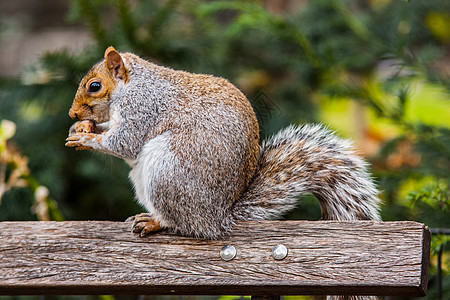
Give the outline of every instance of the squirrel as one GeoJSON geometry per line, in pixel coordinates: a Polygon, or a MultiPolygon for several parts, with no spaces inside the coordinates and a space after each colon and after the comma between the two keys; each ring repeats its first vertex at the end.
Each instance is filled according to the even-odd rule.
{"type": "Polygon", "coordinates": [[[237,221],[277,219],[295,206],[299,195],[310,192],[320,201],[323,220],[380,220],[378,192],[367,170],[367,163],[353,150],[350,142],[341,138],[322,125],[289,126],[260,144],[258,122],[250,103],[241,91],[224,78],[178,71],[149,62],[131,53],[119,53],[112,46],[105,50],[104,59],[92,67],[81,81],[69,113],[70,118],[82,120],[72,125],[65,146],[100,151],[124,159],[131,167],[130,176],[138,201],[148,212],[132,217],[132,231],[144,236],[162,229],[168,229],[178,234],[200,238],[213,239],[229,234],[237,221]]]}

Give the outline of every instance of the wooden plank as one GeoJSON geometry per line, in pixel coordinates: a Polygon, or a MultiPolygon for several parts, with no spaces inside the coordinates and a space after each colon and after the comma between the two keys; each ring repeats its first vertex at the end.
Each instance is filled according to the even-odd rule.
{"type": "Polygon", "coordinates": [[[375,222],[367,221],[345,222],[323,221],[272,221],[239,223],[231,236],[215,241],[188,238],[162,232],[143,239],[130,233],[130,224],[118,222],[71,221],[67,222],[0,222],[0,294],[187,294],[210,295],[226,294],[257,295],[347,294],[362,295],[407,295],[418,296],[426,294],[430,236],[429,230],[422,224],[411,222],[375,222]],[[236,257],[230,261],[221,260],[219,253],[222,247],[229,244],[234,245],[238,251],[236,257]],[[279,243],[285,245],[289,251],[285,259],[278,261],[271,256],[272,248],[279,243]]]}

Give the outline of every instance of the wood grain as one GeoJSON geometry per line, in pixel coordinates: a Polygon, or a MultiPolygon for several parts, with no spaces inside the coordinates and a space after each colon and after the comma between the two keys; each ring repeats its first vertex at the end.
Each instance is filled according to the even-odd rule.
{"type": "Polygon", "coordinates": [[[0,294],[187,294],[210,295],[226,294],[257,295],[347,294],[362,295],[425,295],[427,286],[430,234],[428,229],[422,224],[411,222],[375,222],[367,221],[345,222],[323,221],[272,221],[239,223],[231,236],[215,241],[188,238],[162,232],[143,239],[130,232],[130,224],[120,222],[72,221],[68,222],[0,222],[0,294]],[[290,252],[284,260],[278,261],[271,258],[271,249],[278,244],[285,244],[290,252]],[[234,245],[238,252],[232,261],[223,261],[219,255],[221,248],[228,244],[234,245]]]}

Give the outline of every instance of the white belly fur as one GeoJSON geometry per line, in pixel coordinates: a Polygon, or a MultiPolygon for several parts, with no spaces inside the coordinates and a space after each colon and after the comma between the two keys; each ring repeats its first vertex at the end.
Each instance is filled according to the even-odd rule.
{"type": "Polygon", "coordinates": [[[129,175],[130,178],[134,185],[136,196],[138,201],[148,212],[152,214],[155,219],[160,222],[162,226],[168,226],[167,222],[162,217],[158,211],[156,211],[153,202],[155,185],[158,179],[163,172],[169,172],[175,160],[175,158],[169,147],[169,133],[165,133],[148,141],[144,146],[137,159],[129,164],[133,167],[129,175]]]}

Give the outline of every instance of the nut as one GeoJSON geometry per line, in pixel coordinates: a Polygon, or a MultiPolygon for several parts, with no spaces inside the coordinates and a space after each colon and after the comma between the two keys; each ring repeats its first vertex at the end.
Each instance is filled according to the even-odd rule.
{"type": "Polygon", "coordinates": [[[89,120],[85,120],[78,122],[78,123],[75,128],[76,133],[95,133],[96,131],[95,124],[93,121],[89,120]]]}

